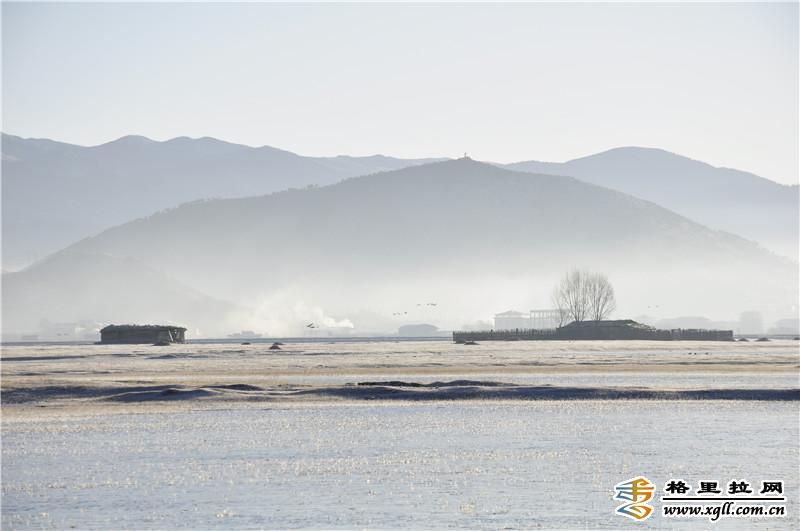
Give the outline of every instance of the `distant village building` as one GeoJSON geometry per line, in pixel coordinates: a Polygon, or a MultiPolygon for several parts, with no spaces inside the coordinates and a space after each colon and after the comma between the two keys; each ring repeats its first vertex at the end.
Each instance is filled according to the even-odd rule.
{"type": "Polygon", "coordinates": [[[510,310],[505,312],[499,313],[494,316],[494,330],[500,330],[531,329],[530,315],[521,312],[510,310]]]}
{"type": "Polygon", "coordinates": [[[560,323],[561,316],[559,310],[555,309],[541,309],[539,310],[530,310],[530,328],[537,329],[552,329],[560,326],[561,322],[560,323]]]}
{"type": "Polygon", "coordinates": [[[184,343],[186,328],[182,327],[165,325],[109,325],[100,330],[101,336],[100,344],[139,344],[172,343],[184,343]]]}

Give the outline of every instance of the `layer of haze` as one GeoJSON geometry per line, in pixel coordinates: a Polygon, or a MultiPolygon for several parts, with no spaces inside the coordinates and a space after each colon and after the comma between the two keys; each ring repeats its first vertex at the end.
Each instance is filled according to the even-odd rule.
{"type": "Polygon", "coordinates": [[[143,134],[155,139],[207,135],[252,145],[272,145],[309,155],[384,153],[402,157],[455,156],[467,151],[478,159],[505,162],[530,159],[563,160],[623,145],[655,146],[719,165],[750,171],[779,182],[798,182],[798,4],[718,5],[413,5],[3,4],[3,131],[23,136],[45,137],[86,145],[99,144],[127,134],[143,134]]]}

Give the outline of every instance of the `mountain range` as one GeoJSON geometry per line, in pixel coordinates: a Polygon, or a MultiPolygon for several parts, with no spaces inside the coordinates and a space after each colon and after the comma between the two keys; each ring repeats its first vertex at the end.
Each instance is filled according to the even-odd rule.
{"type": "Polygon", "coordinates": [[[757,242],[778,253],[797,260],[800,235],[800,187],[796,185],[784,185],[747,172],[714,166],[659,149],[635,147],[623,147],[561,163],[530,161],[511,164],[505,167],[521,171],[570,176],[591,183],[614,189],[658,204],[709,227],[734,233],[757,242]]]}
{"type": "MultiPolygon", "coordinates": [[[[307,157],[271,147],[251,147],[210,138],[181,137],[162,142],[131,135],[102,145],[87,147],[43,139],[28,139],[2,134],[3,270],[18,270],[86,236],[90,236],[113,226],[194,200],[256,196],[296,187],[331,184],[346,178],[402,168],[443,159],[400,159],[378,155],[367,157],[307,157]]],[[[510,169],[535,173],[569,176],[648,200],[714,229],[724,230],[748,238],[783,256],[798,260],[798,218],[800,214],[800,188],[777,183],[749,173],[710,165],[658,149],[630,147],[619,148],[562,163],[527,161],[504,166],[510,169]]]]}
{"type": "Polygon", "coordinates": [[[293,187],[330,184],[349,177],[428,162],[432,159],[407,160],[381,156],[359,157],[305,157],[267,146],[251,147],[210,138],[191,139],[183,137],[161,142],[138,136],[127,136],[102,145],[86,147],[44,139],[25,139],[12,135],[2,134],[2,204],[3,267],[6,271],[19,269],[80,239],[115,225],[193,200],[261,195],[293,187]]]}
{"type": "MultiPolygon", "coordinates": [[[[297,315],[297,303],[343,319],[365,309],[385,315],[402,315],[397,320],[424,320],[453,325],[507,307],[535,307],[549,304],[550,291],[560,275],[570,267],[586,267],[607,273],[616,287],[622,313],[658,304],[666,314],[679,314],[690,308],[697,313],[720,315],[756,308],[770,315],[791,315],[798,296],[796,264],[736,235],[711,229],[654,203],[570,177],[519,172],[464,158],[425,164],[348,179],[332,185],[284,191],[261,196],[192,202],[114,227],[69,246],[23,274],[5,275],[4,315],[39,315],[64,301],[47,299],[59,284],[68,286],[76,298],[99,301],[115,300],[122,309],[135,294],[124,285],[116,289],[66,264],[126,259],[163,275],[155,286],[164,285],[166,277],[204,296],[184,306],[204,314],[218,312],[217,327],[204,318],[207,334],[230,332],[228,313],[245,307],[252,313],[239,327],[259,330],[259,323],[272,318],[271,333],[291,333],[299,323],[276,323],[275,315],[297,315]],[[34,301],[19,285],[25,278],[42,296],[34,301]],[[210,301],[228,301],[233,310],[203,309],[210,301]]],[[[182,293],[151,291],[147,297],[152,308],[190,298],[182,293]]],[[[108,319],[98,304],[96,316],[86,307],[78,318],[108,319]]],[[[16,322],[20,329],[32,323],[16,322]]]]}

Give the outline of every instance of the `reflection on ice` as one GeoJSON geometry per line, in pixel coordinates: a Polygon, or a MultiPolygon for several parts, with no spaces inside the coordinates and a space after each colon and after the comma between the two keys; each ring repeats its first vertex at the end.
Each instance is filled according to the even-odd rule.
{"type": "Polygon", "coordinates": [[[78,417],[71,419],[5,422],[3,436],[3,528],[220,528],[224,529],[309,527],[320,528],[565,527],[618,528],[624,524],[613,512],[612,490],[615,483],[641,473],[660,484],[672,476],[690,479],[784,478],[789,495],[788,518],[781,521],[725,521],[726,528],[794,528],[798,523],[797,488],[797,406],[795,402],[761,402],[561,401],[542,402],[316,405],[259,407],[168,413],[145,413],[78,417]]]}

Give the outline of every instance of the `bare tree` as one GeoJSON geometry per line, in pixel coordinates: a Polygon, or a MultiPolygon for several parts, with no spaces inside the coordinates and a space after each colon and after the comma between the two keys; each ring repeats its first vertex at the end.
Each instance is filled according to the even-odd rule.
{"type": "Polygon", "coordinates": [[[563,326],[568,320],[583,321],[587,319],[602,320],[612,313],[615,308],[615,300],[613,288],[605,275],[592,273],[588,271],[575,269],[568,272],[554,289],[552,296],[552,302],[558,312],[559,326],[563,326]]]}
{"type": "Polygon", "coordinates": [[[553,294],[553,302],[559,312],[559,315],[575,321],[583,321],[588,313],[588,304],[586,278],[588,273],[578,270],[572,270],[565,275],[556,287],[553,294]]]}
{"type": "Polygon", "coordinates": [[[552,305],[557,310],[558,327],[564,326],[568,321],[570,317],[565,295],[562,288],[563,280],[553,289],[551,297],[552,305]]]}
{"type": "Polygon", "coordinates": [[[597,321],[605,319],[616,309],[616,304],[614,291],[613,287],[606,276],[601,273],[588,275],[587,289],[589,317],[593,320],[597,321]]]}
{"type": "Polygon", "coordinates": [[[570,315],[568,310],[564,307],[559,307],[559,303],[555,302],[554,298],[554,303],[556,307],[557,311],[557,319],[558,323],[557,326],[561,327],[569,323],[570,319],[570,315]]]}
{"type": "Polygon", "coordinates": [[[559,327],[563,326],[569,322],[570,314],[567,306],[566,297],[562,289],[561,283],[554,288],[551,297],[552,304],[557,312],[557,326],[559,327]]]}

